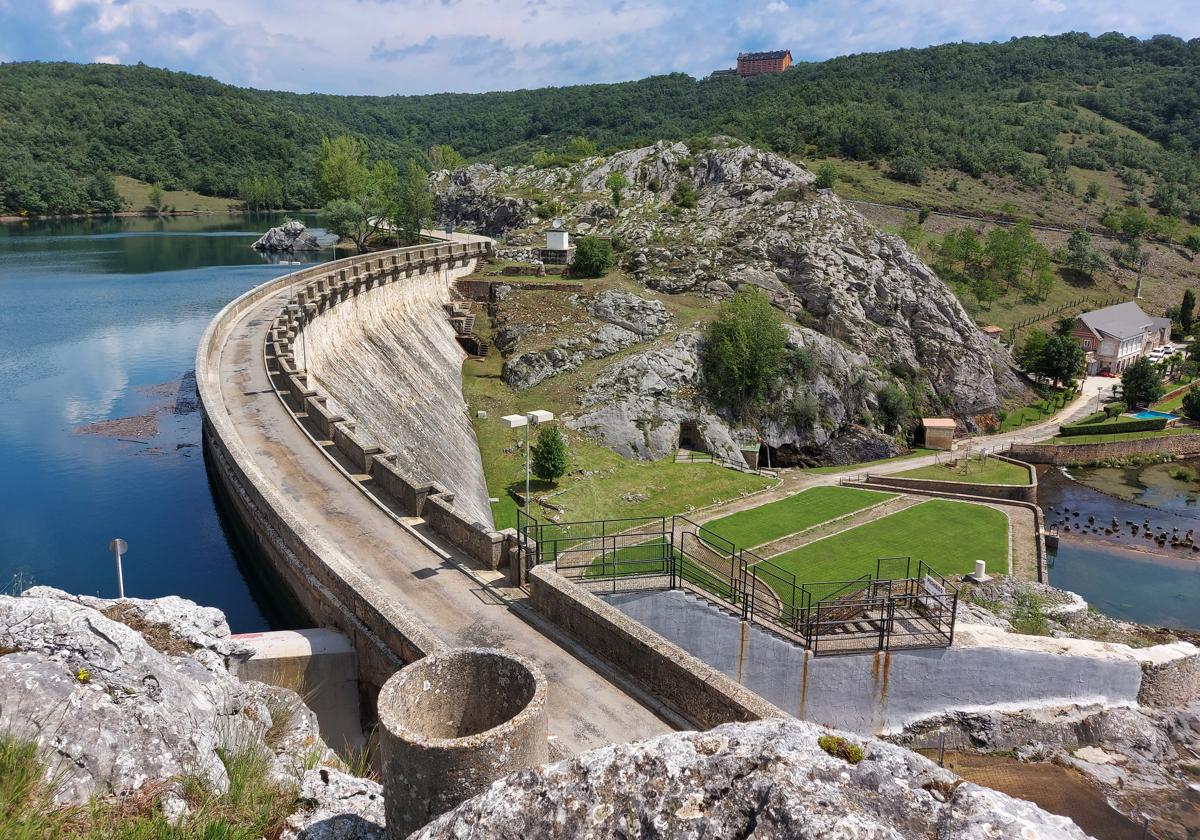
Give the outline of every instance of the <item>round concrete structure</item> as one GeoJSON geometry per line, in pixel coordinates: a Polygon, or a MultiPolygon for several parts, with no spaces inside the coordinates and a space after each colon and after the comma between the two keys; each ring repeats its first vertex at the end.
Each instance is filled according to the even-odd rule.
{"type": "Polygon", "coordinates": [[[547,762],[546,680],[537,667],[523,657],[487,648],[459,648],[427,656],[401,669],[386,682],[378,698],[383,779],[386,804],[387,834],[390,840],[400,840],[441,814],[486,789],[495,780],[517,770],[547,762]]]}

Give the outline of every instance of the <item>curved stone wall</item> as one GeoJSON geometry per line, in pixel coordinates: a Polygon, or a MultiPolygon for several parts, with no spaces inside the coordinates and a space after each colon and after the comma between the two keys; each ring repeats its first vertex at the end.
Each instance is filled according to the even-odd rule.
{"type": "Polygon", "coordinates": [[[328,397],[327,410],[354,419],[359,435],[396,455],[396,464],[416,482],[435,482],[454,495],[454,505],[469,521],[493,528],[489,497],[478,447],[461,391],[461,369],[465,355],[457,341],[446,310],[453,278],[471,272],[472,261],[453,267],[443,265],[432,271],[411,275],[401,281],[367,288],[323,310],[302,329],[304,339],[292,341],[298,367],[308,366],[309,386],[328,397]]]}

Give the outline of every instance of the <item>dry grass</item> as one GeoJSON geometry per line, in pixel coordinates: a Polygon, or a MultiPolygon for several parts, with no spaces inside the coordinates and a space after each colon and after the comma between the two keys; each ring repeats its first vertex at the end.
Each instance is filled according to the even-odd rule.
{"type": "Polygon", "coordinates": [[[101,611],[109,619],[122,623],[141,634],[152,648],[168,656],[183,656],[194,652],[199,648],[192,643],[175,635],[168,624],[146,621],[131,604],[119,603],[101,611]]]}

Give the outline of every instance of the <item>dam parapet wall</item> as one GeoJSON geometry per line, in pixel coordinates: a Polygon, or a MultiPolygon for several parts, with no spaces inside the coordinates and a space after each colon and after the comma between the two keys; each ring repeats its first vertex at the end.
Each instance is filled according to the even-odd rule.
{"type": "Polygon", "coordinates": [[[368,700],[398,668],[446,648],[446,644],[427,626],[390,597],[296,511],[277,481],[266,475],[238,431],[226,408],[221,373],[222,354],[231,353],[244,370],[265,366],[285,405],[296,414],[315,408],[311,423],[342,442],[341,454],[349,460],[359,459],[368,470],[377,470],[380,457],[391,466],[382,447],[362,436],[354,423],[307,382],[291,350],[297,335],[288,322],[302,311],[312,317],[363,290],[409,278],[420,273],[454,267],[469,273],[476,258],[490,249],[490,240],[466,243],[445,243],[364,255],[309,267],[253,288],[223,308],[205,330],[197,350],[196,371],[206,457],[220,497],[309,616],[320,626],[335,628],[347,636],[357,655],[358,680],[368,700]],[[245,360],[235,344],[248,314],[277,302],[279,311],[266,334],[266,347],[260,343],[245,360]]]}

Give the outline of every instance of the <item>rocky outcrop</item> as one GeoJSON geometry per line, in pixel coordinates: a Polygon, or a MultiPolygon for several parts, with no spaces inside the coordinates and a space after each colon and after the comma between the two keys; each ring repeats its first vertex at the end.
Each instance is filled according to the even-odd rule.
{"type": "Polygon", "coordinates": [[[528,200],[504,195],[494,189],[505,180],[495,167],[487,164],[474,164],[451,173],[446,184],[435,195],[434,215],[439,225],[452,224],[455,228],[491,236],[498,236],[528,224],[534,218],[533,203],[528,200]]]}
{"type": "Polygon", "coordinates": [[[315,717],[291,691],[239,680],[226,669],[227,659],[247,652],[232,640],[222,614],[178,598],[114,601],[72,596],[40,586],[19,597],[0,597],[0,698],[0,731],[37,741],[56,783],[55,798],[61,803],[81,803],[96,795],[136,791],[151,783],[164,783],[185,775],[199,776],[212,790],[224,791],[229,781],[218,751],[238,745],[265,744],[265,732],[274,729],[270,754],[272,776],[298,780],[306,754],[320,761],[331,755],[320,740],[315,717]]]}
{"type": "Polygon", "coordinates": [[[255,250],[273,253],[292,253],[317,251],[322,248],[315,235],[309,233],[303,223],[295,220],[288,220],[282,225],[270,228],[264,235],[254,242],[252,246],[255,250]]]}
{"type": "Polygon", "coordinates": [[[641,836],[680,838],[753,837],[760,840],[806,837],[986,840],[1086,840],[1087,836],[1068,819],[1046,813],[1030,803],[965,782],[914,753],[880,741],[847,738],[865,752],[856,765],[823,750],[817,739],[834,733],[804,722],[776,720],[721,726],[704,733],[677,733],[647,741],[596,750],[562,762],[507,777],[414,835],[417,840],[448,840],[452,838],[609,838],[641,836]]]}
{"type": "MultiPolygon", "coordinates": [[[[584,301],[572,295],[572,303],[583,303],[588,313],[600,326],[585,335],[569,335],[558,339],[555,346],[546,350],[526,352],[505,361],[501,375],[506,384],[518,390],[532,387],[552,376],[576,369],[586,360],[610,356],[625,348],[658,336],[670,322],[669,312],[661,302],[617,290],[607,290],[584,301]]],[[[496,345],[503,351],[507,347],[511,348],[519,337],[510,327],[497,331],[496,345]]]]}
{"type": "MultiPolygon", "coordinates": [[[[881,233],[829,191],[816,189],[814,176],[805,166],[725,138],[714,138],[713,147],[700,151],[667,141],[560,168],[471,167],[457,172],[444,200],[469,193],[474,204],[512,192],[540,191],[561,202],[574,227],[613,237],[622,247],[622,264],[646,287],[668,294],[695,293],[719,302],[745,285],[757,288],[801,326],[793,329],[793,345],[807,353],[764,404],[735,417],[706,403],[696,361],[655,348],[616,363],[622,368],[600,376],[607,384],[617,380],[628,389],[613,395],[618,405],[600,406],[607,396],[599,384],[583,397],[578,426],[595,428],[606,442],[644,457],[662,456],[678,443],[678,424],[719,418],[724,430],[704,438],[715,451],[728,454],[719,439],[770,446],[774,463],[853,462],[897,451],[878,431],[874,415],[879,388],[892,382],[906,389],[918,414],[953,414],[967,430],[976,428],[1006,405],[1026,399],[1029,391],[1011,369],[1006,349],[982,336],[951,290],[897,237],[881,233]],[[629,182],[619,211],[599,213],[595,196],[615,171],[629,182]],[[681,184],[690,186],[698,197],[695,209],[677,208],[670,198],[681,184]],[[672,382],[670,395],[659,386],[672,382]]],[[[533,348],[541,356],[510,359],[505,379],[516,387],[528,387],[594,357],[557,341],[551,348],[533,348]]],[[[531,230],[515,238],[533,242],[538,234],[531,230]]]]}
{"type": "Polygon", "coordinates": [[[922,745],[943,732],[947,749],[1014,755],[1023,761],[1052,762],[1076,769],[1097,786],[1111,804],[1124,813],[1151,818],[1150,836],[1183,840],[1194,835],[1195,805],[1189,803],[1189,785],[1194,785],[1194,749],[1200,742],[1200,702],[1188,706],[1166,709],[1077,706],[1034,710],[958,712],[932,718],[910,727],[892,740],[905,745],[922,745]]]}

